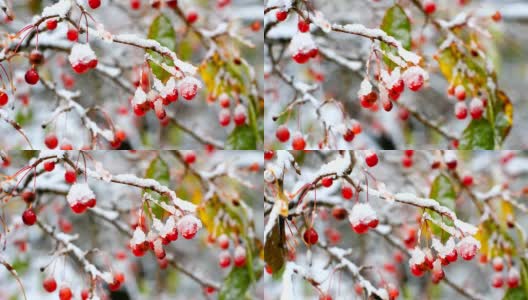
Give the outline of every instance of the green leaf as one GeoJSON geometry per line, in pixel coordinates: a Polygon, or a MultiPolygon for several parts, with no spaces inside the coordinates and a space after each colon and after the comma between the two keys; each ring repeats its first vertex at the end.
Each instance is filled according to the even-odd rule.
{"type": "Polygon", "coordinates": [[[491,124],[487,120],[482,118],[477,120],[472,120],[466,129],[463,131],[461,140],[460,141],[459,150],[493,150],[495,146],[495,137],[494,130],[491,124]]]}
{"type": "Polygon", "coordinates": [[[521,262],[520,267],[520,273],[521,277],[520,280],[520,285],[516,288],[508,289],[503,298],[503,300],[524,300],[528,299],[528,260],[524,258],[521,258],[520,261],[521,262]]]}
{"type": "Polygon", "coordinates": [[[249,270],[246,268],[242,268],[234,267],[228,275],[225,280],[220,290],[219,295],[219,300],[237,300],[244,299],[246,293],[251,283],[250,278],[249,270]]]}
{"type": "MultiPolygon", "coordinates": [[[[432,184],[430,193],[428,197],[437,201],[442,205],[454,211],[455,209],[456,192],[454,187],[450,179],[445,175],[441,174],[436,177],[432,184]]],[[[436,225],[431,223],[429,225],[434,235],[442,237],[442,241],[445,242],[449,238],[440,227],[436,225]]],[[[428,211],[433,219],[443,222],[447,225],[452,226],[453,224],[450,219],[444,219],[437,213],[432,211],[428,211]]]]}
{"type": "MultiPolygon", "coordinates": [[[[174,29],[171,23],[169,18],[162,14],[154,19],[150,26],[147,38],[158,41],[162,45],[168,48],[173,51],[176,51],[176,34],[174,29]]],[[[151,68],[153,73],[157,78],[163,82],[165,82],[169,79],[171,75],[160,66],[152,62],[149,62],[151,68]]],[[[173,65],[173,62],[169,59],[163,57],[159,54],[148,49],[148,53],[157,60],[161,62],[164,62],[169,65],[173,65]]]]}
{"type": "MultiPolygon", "coordinates": [[[[411,24],[410,20],[401,6],[397,5],[394,5],[386,11],[385,15],[382,21],[380,28],[388,34],[396,39],[401,43],[404,48],[409,50],[411,46],[411,24]]],[[[392,53],[397,56],[397,50],[385,43],[381,43],[381,47],[383,51],[392,53]]],[[[384,60],[391,70],[393,68],[397,65],[391,61],[388,57],[384,56],[384,60]]]]}
{"type": "Polygon", "coordinates": [[[227,139],[227,149],[238,150],[249,150],[256,149],[257,142],[257,138],[253,129],[247,125],[242,126],[237,126],[230,134],[227,139]]]}
{"type": "Polygon", "coordinates": [[[429,196],[432,199],[437,200],[440,204],[453,210],[455,209],[455,205],[456,193],[455,189],[450,179],[445,175],[441,174],[436,177],[432,184],[431,189],[429,196]]]}
{"type": "MultiPolygon", "coordinates": [[[[150,164],[146,171],[145,178],[156,179],[160,184],[168,186],[170,183],[170,170],[168,164],[158,156],[150,162],[150,164]]],[[[163,208],[159,206],[154,204],[150,204],[150,208],[155,217],[161,220],[165,212],[163,208]]],[[[159,202],[169,202],[169,197],[165,195],[163,196],[156,192],[148,190],[144,192],[147,193],[153,198],[159,202]]],[[[145,203],[144,208],[146,215],[150,215],[148,208],[145,203]]]]}

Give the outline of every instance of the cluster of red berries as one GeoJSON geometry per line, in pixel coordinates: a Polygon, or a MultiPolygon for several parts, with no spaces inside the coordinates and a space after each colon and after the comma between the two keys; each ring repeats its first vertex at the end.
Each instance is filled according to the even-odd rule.
{"type": "Polygon", "coordinates": [[[424,250],[417,247],[411,251],[411,257],[409,261],[410,270],[413,275],[418,277],[423,275],[427,270],[432,270],[432,279],[433,283],[437,283],[445,277],[442,267],[456,261],[459,255],[465,260],[471,260],[475,257],[480,245],[480,243],[472,237],[468,236],[462,239],[456,246],[452,237],[443,246],[440,241],[436,239],[433,240],[433,247],[437,253],[437,258],[435,259],[433,252],[429,249],[424,250]]]}
{"type": "MultiPolygon", "coordinates": [[[[455,106],[455,115],[457,119],[462,120],[466,118],[468,114],[468,107],[465,102],[466,96],[466,91],[463,85],[459,85],[455,86],[451,85],[448,90],[448,95],[453,96],[458,100],[455,106]]],[[[487,99],[475,97],[470,101],[469,106],[469,113],[472,119],[479,119],[483,116],[484,110],[487,105],[487,99]]]]}
{"type": "MultiPolygon", "coordinates": [[[[231,121],[232,114],[229,108],[230,106],[230,99],[228,95],[223,92],[218,98],[218,102],[221,108],[221,109],[218,115],[219,120],[219,124],[223,127],[225,127],[229,125],[231,121]]],[[[240,103],[235,106],[233,113],[233,120],[236,126],[241,126],[246,123],[247,115],[247,109],[240,103]]]]}
{"type": "Polygon", "coordinates": [[[186,77],[177,84],[174,78],[170,78],[167,82],[165,86],[158,86],[159,94],[153,90],[147,94],[145,92],[148,87],[138,87],[132,101],[134,112],[138,117],[144,116],[150,109],[154,109],[156,116],[164,123],[168,124],[169,119],[168,118],[164,106],[166,106],[173,102],[177,101],[179,94],[186,100],[192,100],[196,96],[200,84],[197,79],[190,77],[186,77]]]}
{"type": "Polygon", "coordinates": [[[369,229],[373,229],[377,227],[379,223],[379,219],[378,219],[375,211],[371,207],[368,203],[358,203],[353,207],[349,217],[349,221],[352,228],[357,234],[363,234],[367,233],[369,229]]]}
{"type": "Polygon", "coordinates": [[[404,168],[408,168],[412,167],[413,163],[413,160],[414,150],[405,150],[404,153],[404,155],[402,159],[402,165],[404,168]]]}
{"type": "MultiPolygon", "coordinates": [[[[504,266],[504,262],[501,256],[496,256],[492,261],[492,266],[495,272],[492,277],[492,286],[495,288],[502,288],[504,285],[505,278],[503,274],[504,266]]],[[[506,276],[506,283],[509,288],[515,288],[519,286],[520,276],[519,272],[516,267],[511,266],[506,276]]]]}
{"type": "Polygon", "coordinates": [[[74,71],[79,74],[82,74],[92,69],[96,68],[98,64],[98,60],[94,52],[88,43],[84,44],[80,43],[76,43],[72,46],[69,58],[69,60],[74,71]]]}
{"type": "Polygon", "coordinates": [[[216,240],[218,247],[223,250],[219,254],[219,266],[222,268],[226,268],[230,266],[232,260],[235,267],[245,267],[247,259],[246,256],[246,249],[241,245],[236,245],[234,251],[233,255],[232,257],[228,249],[229,249],[230,241],[229,237],[225,234],[221,234],[216,240]]]}
{"type": "Polygon", "coordinates": [[[200,221],[192,215],[185,215],[176,222],[175,218],[171,216],[167,220],[165,224],[156,219],[153,225],[157,232],[150,230],[146,236],[142,227],[136,226],[132,239],[130,242],[129,246],[133,254],[138,257],[143,256],[149,249],[153,251],[155,255],[161,263],[166,255],[163,246],[177,240],[179,234],[186,239],[190,239],[194,238],[200,226],[200,221]]]}
{"type": "MultiPolygon", "coordinates": [[[[70,205],[72,211],[77,214],[81,214],[85,212],[89,208],[94,208],[97,202],[95,194],[86,183],[75,183],[71,186],[67,196],[67,200],[70,205]]],[[[65,176],[65,180],[76,180],[75,173],[71,174],[72,170],[68,175],[68,170],[65,176]]]]}

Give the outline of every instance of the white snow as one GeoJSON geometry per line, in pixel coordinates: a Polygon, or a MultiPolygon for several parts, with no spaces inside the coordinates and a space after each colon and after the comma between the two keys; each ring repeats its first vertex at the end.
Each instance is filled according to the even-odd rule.
{"type": "Polygon", "coordinates": [[[291,40],[290,44],[288,49],[291,54],[294,54],[298,52],[302,52],[304,53],[308,52],[313,49],[317,48],[317,46],[310,33],[308,32],[304,33],[300,32],[296,33],[291,40]]]}
{"type": "Polygon", "coordinates": [[[77,203],[75,202],[79,202],[83,203],[88,201],[91,199],[95,199],[95,195],[87,183],[76,183],[71,186],[71,187],[67,195],[67,200],[70,205],[77,203]]]}
{"type": "Polygon", "coordinates": [[[409,260],[409,265],[422,265],[425,261],[426,256],[424,251],[420,248],[419,247],[415,247],[414,249],[410,251],[411,256],[409,260]]]}
{"type": "Polygon", "coordinates": [[[132,102],[133,105],[137,105],[145,103],[147,100],[147,96],[146,94],[141,87],[138,87],[135,92],[132,102]]]}
{"type": "Polygon", "coordinates": [[[428,81],[429,77],[428,73],[422,68],[418,66],[413,66],[406,69],[401,76],[407,86],[411,85],[410,84],[416,77],[421,75],[423,77],[424,81],[428,81]]]}
{"type": "Polygon", "coordinates": [[[42,13],[42,17],[44,18],[46,17],[57,16],[64,19],[71,8],[72,4],[71,0],[62,0],[50,6],[44,8],[42,13]]]}
{"type": "Polygon", "coordinates": [[[338,176],[343,176],[348,170],[351,164],[351,160],[349,151],[345,151],[344,155],[339,155],[333,160],[321,166],[319,170],[312,175],[313,180],[312,181],[319,177],[332,174],[336,174],[338,176]]]}
{"type": "Polygon", "coordinates": [[[457,161],[457,156],[456,151],[452,150],[445,150],[444,153],[444,159],[446,163],[457,161]]]}
{"type": "Polygon", "coordinates": [[[445,242],[447,243],[443,244],[442,243],[439,239],[435,238],[433,238],[432,242],[432,246],[437,252],[440,257],[444,258],[455,250],[455,242],[453,237],[451,237],[445,242]]]}
{"type": "Polygon", "coordinates": [[[144,243],[146,240],[146,236],[142,229],[141,229],[139,225],[135,230],[133,234],[133,236],[130,242],[131,242],[131,245],[138,245],[144,243]]]}
{"type": "Polygon", "coordinates": [[[358,98],[360,98],[360,99],[364,96],[369,95],[372,91],[372,86],[368,78],[364,78],[360,85],[360,89],[358,91],[358,98]]]}
{"type": "Polygon", "coordinates": [[[84,44],[78,43],[76,43],[72,46],[71,51],[69,57],[68,57],[71,64],[74,65],[81,63],[85,64],[97,58],[94,52],[88,43],[84,44]]]}
{"type": "Polygon", "coordinates": [[[349,216],[349,222],[353,225],[355,225],[361,223],[367,223],[372,220],[377,218],[376,213],[368,203],[359,203],[355,205],[354,205],[351,212],[349,216]]]}

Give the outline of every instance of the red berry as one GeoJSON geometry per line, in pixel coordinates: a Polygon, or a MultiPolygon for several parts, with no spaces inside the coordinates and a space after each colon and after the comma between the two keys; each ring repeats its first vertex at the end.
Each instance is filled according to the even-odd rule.
{"type": "Polygon", "coordinates": [[[389,283],[387,287],[388,292],[389,294],[389,298],[390,300],[394,300],[398,298],[399,294],[399,292],[398,288],[391,283],[389,283]]]}
{"type": "Polygon", "coordinates": [[[46,21],[46,25],[47,29],[51,31],[52,30],[53,30],[57,28],[58,22],[56,19],[50,19],[46,21]]]}
{"type": "Polygon", "coordinates": [[[69,143],[63,143],[60,147],[61,150],[73,150],[73,146],[69,143]]]}
{"type": "Polygon", "coordinates": [[[502,271],[504,266],[503,261],[504,260],[500,257],[495,257],[492,261],[492,265],[493,269],[497,272],[501,272],[502,271]]]}
{"type": "Polygon", "coordinates": [[[366,155],[365,160],[366,164],[370,167],[373,167],[377,165],[378,161],[378,157],[376,153],[375,152],[371,152],[366,155]]]}
{"type": "Polygon", "coordinates": [[[495,288],[500,288],[502,287],[504,283],[504,279],[502,273],[494,273],[492,279],[492,286],[495,288]]]}
{"type": "Polygon", "coordinates": [[[223,8],[231,3],[231,0],[217,0],[217,5],[219,8],[223,8]]]}
{"type": "Polygon", "coordinates": [[[350,129],[347,129],[344,135],[343,136],[344,140],[348,142],[352,142],[352,140],[353,140],[355,136],[354,132],[350,129]]]}
{"type": "Polygon", "coordinates": [[[318,239],[318,233],[311,227],[304,232],[303,237],[304,241],[308,244],[312,245],[317,243],[318,239]]]}
{"type": "Polygon", "coordinates": [[[456,118],[461,120],[466,118],[467,116],[468,110],[467,112],[467,107],[464,102],[459,102],[455,104],[455,114],[456,118]]]}
{"type": "Polygon", "coordinates": [[[90,295],[89,290],[87,289],[83,289],[81,292],[81,298],[82,300],[86,300],[89,299],[90,295]]]}
{"type": "Polygon", "coordinates": [[[295,53],[293,54],[292,58],[295,62],[299,64],[303,64],[309,61],[310,58],[309,54],[299,50],[295,53]]]}
{"type": "Polygon", "coordinates": [[[402,164],[404,168],[408,168],[412,167],[413,163],[413,161],[411,157],[405,156],[402,159],[402,164]]]}
{"type": "Polygon", "coordinates": [[[246,262],[246,254],[245,249],[241,246],[237,246],[234,253],[234,265],[237,267],[241,267],[245,266],[246,262]]]}
{"type": "Polygon", "coordinates": [[[423,4],[423,9],[425,13],[429,15],[434,13],[436,9],[436,5],[434,1],[432,0],[425,0],[423,4]]]}
{"type": "Polygon", "coordinates": [[[79,214],[80,214],[86,211],[87,207],[85,204],[79,201],[76,202],[70,206],[70,207],[74,213],[79,214]]]}
{"type": "Polygon", "coordinates": [[[481,100],[478,98],[474,98],[470,103],[470,114],[473,120],[474,119],[479,119],[482,117],[484,110],[484,106],[482,100],[481,100]]]}
{"type": "Polygon", "coordinates": [[[74,42],[78,40],[78,30],[74,28],[70,28],[67,32],[67,39],[74,42]]]}
{"type": "Polygon", "coordinates": [[[53,161],[47,161],[45,162],[44,162],[43,166],[44,170],[50,172],[54,170],[55,166],[55,162],[53,161]]]}
{"type": "Polygon", "coordinates": [[[410,266],[410,270],[413,275],[417,277],[418,277],[422,276],[424,272],[421,266],[419,266],[415,264],[414,264],[410,266]]]}
{"type": "Polygon", "coordinates": [[[310,27],[310,23],[305,21],[305,20],[300,19],[298,22],[298,27],[299,31],[304,33],[309,31],[310,27]]]}
{"type": "Polygon", "coordinates": [[[65,286],[66,287],[62,287],[59,291],[59,299],[62,300],[71,300],[73,295],[72,296],[72,292],[70,288],[65,286]]]}
{"type": "Polygon", "coordinates": [[[264,159],[266,160],[270,160],[272,159],[274,155],[274,151],[272,150],[267,150],[265,151],[264,152],[264,159]]]}
{"type": "Polygon", "coordinates": [[[190,150],[190,151],[185,152],[183,156],[184,160],[187,164],[193,164],[196,160],[196,153],[194,151],[190,150]]]}
{"type": "Polygon", "coordinates": [[[296,133],[292,141],[292,146],[293,150],[304,150],[306,146],[306,142],[305,142],[304,138],[301,133],[296,133]]]}
{"type": "Polygon", "coordinates": [[[398,115],[401,120],[404,121],[408,120],[408,119],[410,115],[410,114],[409,110],[408,110],[404,108],[400,108],[398,112],[398,115]]]}
{"type": "Polygon", "coordinates": [[[460,101],[461,101],[465,100],[466,96],[466,92],[464,87],[461,85],[457,85],[454,91],[454,93],[456,98],[460,101]]]}
{"type": "Polygon", "coordinates": [[[353,196],[353,191],[351,187],[347,186],[343,186],[342,189],[342,194],[343,198],[347,199],[347,200],[352,198],[353,196]]]}
{"type": "Polygon", "coordinates": [[[73,170],[67,170],[65,173],[65,181],[68,183],[73,184],[76,180],[76,172],[73,170]]]}
{"type": "Polygon", "coordinates": [[[376,228],[378,226],[379,222],[380,221],[376,218],[371,220],[370,220],[367,225],[368,225],[368,227],[372,228],[376,228]]]}
{"type": "Polygon", "coordinates": [[[88,3],[91,9],[97,9],[101,4],[101,0],[88,0],[88,3]]]}
{"type": "Polygon", "coordinates": [[[25,74],[25,80],[28,84],[33,85],[35,85],[39,80],[39,75],[35,69],[34,68],[30,68],[25,74]]]}
{"type": "Polygon", "coordinates": [[[46,136],[44,141],[46,146],[50,149],[55,149],[58,145],[58,140],[55,134],[51,133],[46,136]]]}
{"type": "Polygon", "coordinates": [[[319,300],[331,300],[333,299],[331,295],[327,294],[321,294],[319,298],[319,300]]]}
{"type": "MultiPolygon", "coordinates": [[[[347,215],[347,210],[342,207],[336,206],[332,208],[332,216],[337,220],[343,220],[345,219],[347,215]]],[[[326,234],[326,231],[325,232],[326,234]]]]}
{"type": "Polygon", "coordinates": [[[509,288],[515,288],[519,286],[520,276],[520,275],[516,268],[512,267],[508,273],[507,278],[507,284],[509,288]]]}
{"type": "Polygon", "coordinates": [[[44,57],[42,53],[39,50],[35,49],[30,52],[29,59],[30,64],[35,65],[39,65],[43,63],[44,61],[44,57]]]}
{"type": "Polygon", "coordinates": [[[321,184],[325,187],[330,187],[333,183],[333,181],[332,177],[325,177],[321,179],[321,184]]]}
{"type": "Polygon", "coordinates": [[[29,208],[25,210],[22,215],[22,219],[25,225],[30,226],[34,225],[36,223],[37,217],[34,211],[30,208],[29,208]]]}
{"type": "Polygon", "coordinates": [[[205,288],[204,286],[204,293],[208,295],[211,295],[216,292],[216,289],[214,287],[210,286],[206,286],[205,288]]]}
{"type": "Polygon", "coordinates": [[[141,1],[139,0],[130,0],[130,6],[132,10],[139,10],[141,6],[141,1]]]}
{"type": "Polygon", "coordinates": [[[353,230],[358,234],[363,234],[367,232],[369,227],[368,224],[367,224],[363,222],[359,222],[352,225],[351,225],[353,230]]]}
{"type": "Polygon", "coordinates": [[[3,92],[5,91],[0,91],[0,106],[3,106],[8,103],[8,97],[7,93],[3,92]]]}
{"type": "Polygon", "coordinates": [[[278,127],[276,132],[276,136],[279,141],[283,143],[289,140],[290,136],[290,134],[288,128],[284,125],[282,125],[278,127]]]}
{"type": "Polygon", "coordinates": [[[52,277],[47,277],[43,282],[43,288],[49,293],[51,293],[55,291],[57,287],[57,284],[54,278],[52,277]]]}
{"type": "Polygon", "coordinates": [[[83,204],[87,207],[90,208],[91,208],[95,207],[96,203],[97,202],[95,198],[91,198],[93,199],[90,199],[83,204]]]}
{"type": "Polygon", "coordinates": [[[464,177],[463,175],[462,182],[464,186],[471,186],[473,183],[473,177],[470,175],[465,175],[464,177]]]}
{"type": "Polygon", "coordinates": [[[219,247],[224,250],[229,248],[229,237],[225,234],[223,234],[219,236],[217,240],[219,247]]]}
{"type": "Polygon", "coordinates": [[[284,11],[280,10],[276,12],[276,17],[277,21],[281,22],[285,20],[288,16],[288,11],[284,11]]]}
{"type": "Polygon", "coordinates": [[[31,191],[27,190],[22,192],[21,196],[24,201],[29,204],[30,203],[32,203],[35,199],[35,193],[31,191]]]}
{"type": "Polygon", "coordinates": [[[234,114],[234,118],[233,116],[234,123],[238,126],[244,125],[246,121],[246,112],[245,108],[241,105],[239,104],[235,109],[234,114]]]}
{"type": "Polygon", "coordinates": [[[231,257],[228,251],[224,251],[219,254],[219,264],[221,268],[227,268],[231,263],[231,257]]]}
{"type": "Polygon", "coordinates": [[[198,19],[198,13],[195,11],[189,11],[187,14],[186,18],[188,23],[192,24],[195,23],[198,19]]]}
{"type": "Polygon", "coordinates": [[[498,22],[500,22],[502,18],[502,16],[500,12],[498,11],[496,11],[492,16],[493,21],[498,22]]]}

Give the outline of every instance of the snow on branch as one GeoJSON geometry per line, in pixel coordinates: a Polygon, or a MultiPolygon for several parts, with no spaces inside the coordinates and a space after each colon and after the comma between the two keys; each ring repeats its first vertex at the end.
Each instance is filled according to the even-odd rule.
{"type": "Polygon", "coordinates": [[[350,24],[344,25],[332,24],[332,30],[334,31],[352,34],[361,36],[381,41],[397,49],[398,54],[402,59],[415,65],[419,63],[421,59],[421,57],[412,52],[405,49],[400,42],[393,37],[389,35],[382,30],[377,28],[373,29],[370,29],[361,24],[350,24]]]}
{"type": "Polygon", "coordinates": [[[71,242],[77,238],[71,235],[66,234],[61,232],[57,232],[50,226],[39,221],[37,223],[42,230],[59,243],[66,249],[66,253],[70,254],[81,264],[83,268],[86,273],[90,274],[91,280],[95,281],[98,277],[110,284],[114,281],[113,276],[110,272],[105,272],[101,271],[94,265],[89,261],[85,257],[87,253],[71,242]]]}

